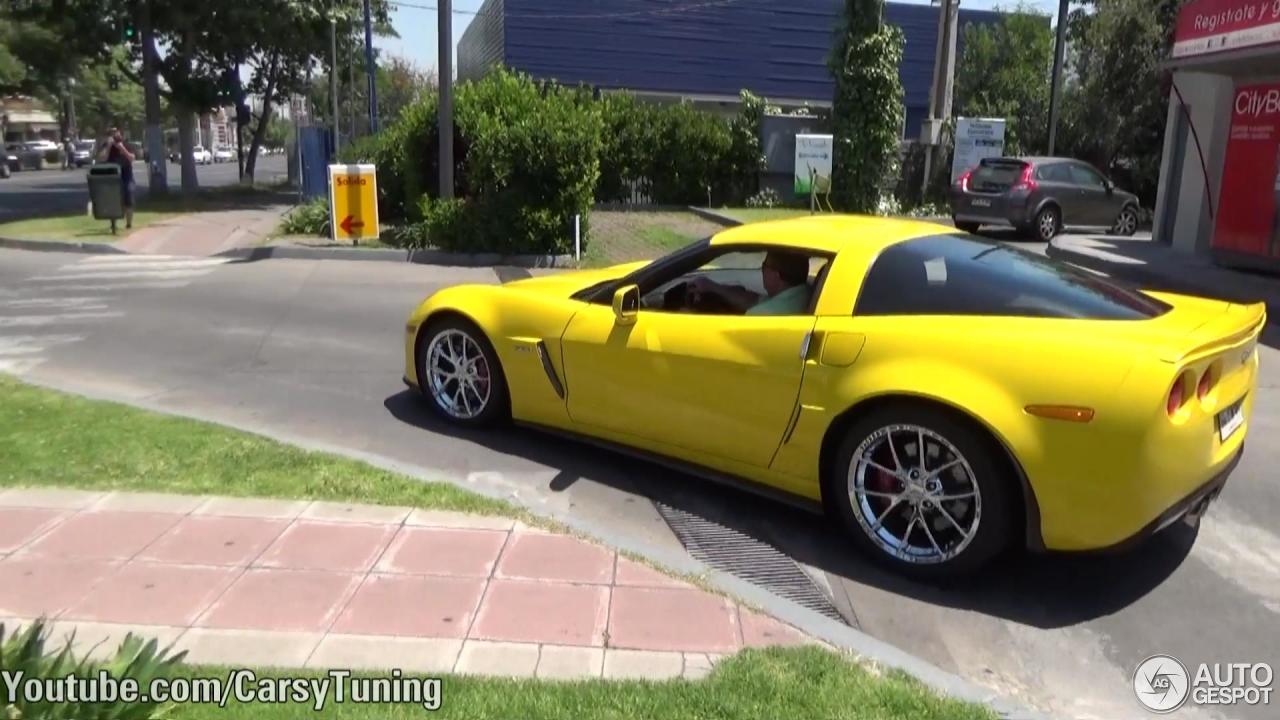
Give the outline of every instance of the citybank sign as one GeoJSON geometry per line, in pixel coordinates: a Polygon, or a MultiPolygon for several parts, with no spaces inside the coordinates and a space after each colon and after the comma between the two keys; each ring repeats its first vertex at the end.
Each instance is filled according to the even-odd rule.
{"type": "Polygon", "coordinates": [[[1275,44],[1280,46],[1280,0],[1196,0],[1183,6],[1179,13],[1172,53],[1174,58],[1192,57],[1225,51],[1275,44]]]}

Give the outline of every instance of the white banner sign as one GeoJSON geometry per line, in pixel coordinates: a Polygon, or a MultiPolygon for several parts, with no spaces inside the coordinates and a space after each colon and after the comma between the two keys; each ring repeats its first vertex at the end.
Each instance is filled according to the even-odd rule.
{"type": "Polygon", "coordinates": [[[957,118],[955,138],[955,149],[951,177],[953,183],[966,171],[977,166],[985,158],[1003,156],[1006,121],[1002,119],[957,118]]]}
{"type": "Polygon", "coordinates": [[[807,195],[813,190],[822,193],[829,193],[832,171],[832,162],[834,147],[833,135],[797,134],[796,142],[794,190],[797,195],[807,195]]]}

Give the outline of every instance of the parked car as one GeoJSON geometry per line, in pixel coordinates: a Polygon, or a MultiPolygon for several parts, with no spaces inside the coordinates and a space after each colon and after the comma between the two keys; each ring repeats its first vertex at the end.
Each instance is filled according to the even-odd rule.
{"type": "Polygon", "coordinates": [[[35,140],[24,142],[19,144],[18,156],[22,167],[39,170],[43,169],[48,165],[61,165],[63,152],[59,144],[49,140],[35,140]]]}
{"type": "Polygon", "coordinates": [[[83,140],[73,144],[73,163],[78,168],[93,164],[95,161],[96,142],[83,140]]]}
{"type": "Polygon", "coordinates": [[[235,154],[229,148],[223,147],[218,147],[213,152],[213,162],[229,162],[235,160],[235,154]]]}
{"type": "Polygon", "coordinates": [[[193,156],[195,164],[211,164],[213,161],[213,154],[202,146],[198,145],[193,148],[193,156]]]}
{"type": "Polygon", "coordinates": [[[1046,243],[1066,228],[1105,228],[1119,235],[1131,236],[1136,232],[1139,221],[1139,202],[1136,196],[1119,188],[1108,178],[1090,164],[1070,158],[1042,157],[1002,157],[985,159],[977,166],[964,173],[953,185],[951,191],[951,211],[956,227],[966,232],[975,232],[983,225],[1011,226],[1046,243]]]}

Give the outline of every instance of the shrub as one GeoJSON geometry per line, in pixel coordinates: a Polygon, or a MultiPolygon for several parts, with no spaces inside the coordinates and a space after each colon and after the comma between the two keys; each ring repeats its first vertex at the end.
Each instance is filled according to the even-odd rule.
{"type": "Polygon", "coordinates": [[[754,208],[773,208],[778,206],[783,202],[778,193],[772,188],[766,188],[746,199],[746,206],[754,208]]]}
{"type": "MultiPolygon", "coordinates": [[[[155,640],[145,641],[130,632],[118,647],[114,656],[106,664],[91,663],[85,658],[75,659],[71,652],[72,638],[59,649],[47,649],[48,629],[43,620],[38,620],[25,628],[19,628],[6,635],[5,625],[0,622],[0,671],[14,675],[21,673],[22,680],[58,681],[72,675],[81,678],[96,677],[100,669],[117,680],[133,678],[144,692],[154,678],[171,677],[173,669],[186,655],[185,651],[170,656],[168,649],[161,649],[155,640]]],[[[140,720],[160,717],[161,705],[153,701],[131,703],[120,700],[113,702],[57,702],[25,703],[20,693],[16,702],[4,708],[6,717],[27,720],[52,720],[56,718],[114,718],[120,720],[140,720]]]]}
{"type": "Polygon", "coordinates": [[[457,129],[463,140],[462,205],[420,203],[432,244],[445,250],[498,252],[502,254],[567,252],[570,248],[573,215],[587,216],[598,178],[602,122],[598,104],[582,102],[580,94],[553,84],[540,88],[526,75],[500,70],[478,81],[459,84],[456,113],[457,129]]]}
{"type": "Polygon", "coordinates": [[[330,214],[328,197],[322,196],[294,208],[285,216],[280,229],[283,233],[293,235],[312,235],[323,236],[329,234],[330,230],[329,225],[330,214]]]}
{"type": "Polygon", "coordinates": [[[729,170],[728,156],[732,141],[728,125],[724,120],[709,113],[698,111],[688,103],[683,102],[664,109],[658,115],[658,144],[653,148],[652,179],[655,202],[666,204],[703,204],[713,200],[712,196],[725,191],[725,179],[729,170]]]}
{"type": "Polygon", "coordinates": [[[658,110],[654,105],[638,101],[632,95],[625,93],[612,93],[605,96],[600,105],[603,132],[600,157],[600,176],[595,197],[602,202],[623,202],[630,199],[630,185],[637,184],[643,193],[651,192],[650,184],[658,142],[658,110]]]}

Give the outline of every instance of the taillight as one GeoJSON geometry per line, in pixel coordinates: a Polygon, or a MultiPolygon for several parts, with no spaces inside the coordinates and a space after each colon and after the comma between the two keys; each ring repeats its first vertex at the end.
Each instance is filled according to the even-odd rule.
{"type": "Polygon", "coordinates": [[[1170,417],[1176,416],[1186,402],[1186,396],[1187,374],[1180,375],[1172,387],[1169,394],[1167,402],[1167,412],[1170,417]]]}
{"type": "Polygon", "coordinates": [[[1036,190],[1038,185],[1034,178],[1034,168],[1030,165],[1026,165],[1018,181],[1014,186],[1016,188],[1025,188],[1030,191],[1036,190]]]}
{"type": "Polygon", "coordinates": [[[1203,401],[1210,393],[1213,389],[1214,383],[1213,371],[1207,370],[1201,378],[1197,387],[1197,398],[1203,401]]]}
{"type": "Polygon", "coordinates": [[[960,177],[958,181],[960,188],[963,192],[968,192],[970,188],[970,181],[973,171],[971,169],[965,171],[960,177]]]}

